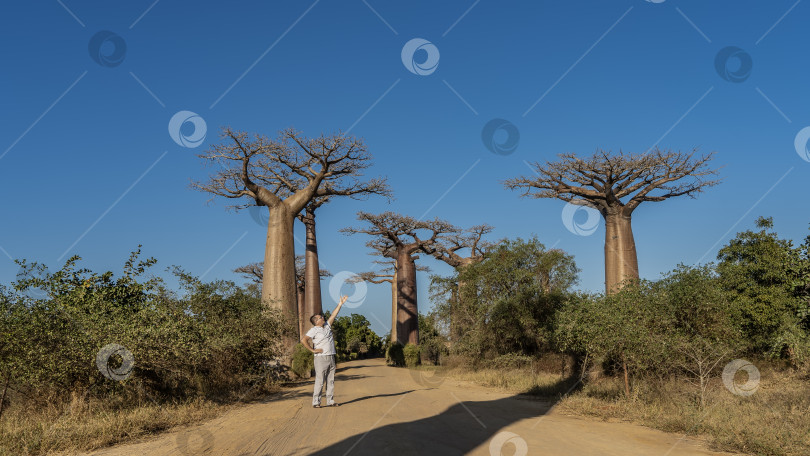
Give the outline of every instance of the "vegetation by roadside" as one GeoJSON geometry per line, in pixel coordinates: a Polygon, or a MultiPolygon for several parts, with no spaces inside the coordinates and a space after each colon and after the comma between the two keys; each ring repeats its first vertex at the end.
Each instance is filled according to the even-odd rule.
{"type": "Polygon", "coordinates": [[[507,392],[527,395],[554,402],[554,412],[568,415],[593,417],[604,420],[630,422],[670,432],[706,438],[712,449],[764,456],[801,456],[810,454],[810,378],[810,372],[803,373],[777,366],[761,366],[761,378],[759,388],[755,394],[745,397],[732,394],[723,384],[720,378],[712,378],[706,393],[706,406],[701,410],[698,389],[679,379],[647,379],[634,383],[634,395],[625,397],[623,380],[619,377],[605,376],[578,384],[577,379],[568,380],[559,373],[536,369],[537,365],[518,368],[481,368],[476,370],[458,367],[426,366],[418,367],[441,377],[500,389],[507,392]]]}

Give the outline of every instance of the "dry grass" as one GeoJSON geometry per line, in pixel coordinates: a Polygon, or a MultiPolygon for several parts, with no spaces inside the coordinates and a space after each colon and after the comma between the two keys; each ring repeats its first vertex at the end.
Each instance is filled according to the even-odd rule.
{"type": "Polygon", "coordinates": [[[618,378],[604,378],[591,382],[563,397],[573,383],[561,383],[559,374],[533,372],[529,369],[498,370],[494,369],[466,370],[458,367],[444,371],[449,377],[514,393],[531,394],[559,401],[556,408],[559,413],[590,416],[610,421],[627,421],[670,432],[707,437],[713,449],[758,455],[777,456],[810,456],[810,382],[807,374],[765,367],[761,372],[760,388],[753,395],[746,397],[731,394],[717,377],[713,379],[706,396],[706,407],[701,410],[697,388],[684,379],[650,380],[634,382],[632,398],[625,398],[622,383],[618,378]]]}
{"type": "Polygon", "coordinates": [[[22,409],[13,409],[0,420],[0,455],[22,455],[69,454],[101,448],[166,430],[176,426],[192,423],[214,417],[225,411],[229,407],[201,400],[180,404],[168,404],[158,405],[150,403],[125,409],[112,408],[95,401],[75,403],[61,407],[51,406],[47,409],[34,412],[22,409]]]}
{"type": "Polygon", "coordinates": [[[0,456],[31,456],[76,454],[130,441],[169,430],[174,427],[196,423],[221,415],[239,404],[282,391],[281,385],[265,385],[259,388],[248,390],[244,395],[230,396],[217,402],[203,399],[191,400],[175,403],[156,403],[144,401],[137,405],[126,404],[121,398],[110,400],[74,395],[72,401],[35,407],[18,405],[5,411],[0,422],[0,456]]]}

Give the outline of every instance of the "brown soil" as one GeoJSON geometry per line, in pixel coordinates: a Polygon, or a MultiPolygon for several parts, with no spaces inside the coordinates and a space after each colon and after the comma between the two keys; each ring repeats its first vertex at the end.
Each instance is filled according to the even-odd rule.
{"type": "Polygon", "coordinates": [[[459,455],[663,455],[675,456],[696,455],[729,455],[707,450],[703,442],[626,423],[610,423],[561,415],[553,410],[554,404],[505,393],[449,379],[431,377],[423,372],[386,366],[382,360],[375,359],[340,363],[336,377],[336,399],[342,405],[317,409],[311,407],[312,382],[276,396],[269,400],[240,407],[204,424],[165,433],[146,441],[110,448],[92,453],[97,456],[262,455],[459,455]]]}

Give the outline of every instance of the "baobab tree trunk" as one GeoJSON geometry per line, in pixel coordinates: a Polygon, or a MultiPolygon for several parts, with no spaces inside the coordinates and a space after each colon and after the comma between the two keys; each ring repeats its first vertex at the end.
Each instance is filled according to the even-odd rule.
{"type": "Polygon", "coordinates": [[[408,343],[419,344],[418,323],[417,290],[416,277],[416,269],[414,260],[408,252],[399,252],[397,255],[397,301],[398,305],[397,332],[397,340],[404,345],[408,343]]]}
{"type": "Polygon", "coordinates": [[[305,321],[305,309],[304,307],[305,303],[304,299],[305,295],[305,288],[301,286],[297,286],[297,297],[298,319],[298,335],[299,339],[302,338],[308,328],[305,329],[306,326],[305,321]]]}
{"type": "Polygon", "coordinates": [[[628,280],[639,280],[637,256],[631,225],[631,217],[616,213],[609,213],[605,216],[606,226],[605,249],[605,279],[606,293],[610,294],[619,290],[623,281],[628,280]]]}
{"type": "Polygon", "coordinates": [[[305,274],[305,284],[304,324],[307,330],[312,326],[308,319],[313,315],[322,312],[322,304],[320,284],[320,272],[315,229],[315,211],[307,207],[305,210],[304,223],[306,230],[305,274]]]}
{"type": "Polygon", "coordinates": [[[264,262],[262,288],[262,300],[264,305],[272,309],[280,310],[285,319],[287,319],[292,328],[296,327],[298,313],[296,296],[295,263],[293,228],[294,215],[285,203],[281,202],[269,208],[269,215],[264,262]]]}
{"type": "Polygon", "coordinates": [[[391,284],[392,290],[392,320],[391,339],[391,343],[394,343],[398,341],[397,336],[398,306],[397,303],[397,275],[396,268],[395,266],[391,284]]]}

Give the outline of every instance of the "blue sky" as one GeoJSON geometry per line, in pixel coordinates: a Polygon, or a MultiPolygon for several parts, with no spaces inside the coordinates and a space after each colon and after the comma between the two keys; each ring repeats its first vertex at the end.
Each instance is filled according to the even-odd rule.
{"type": "MultiPolygon", "coordinates": [[[[247,212],[226,212],[227,202],[189,189],[190,179],[204,179],[209,171],[196,155],[217,142],[221,126],[271,135],[290,125],[312,136],[344,129],[364,139],[376,162],[369,175],[387,175],[397,200],[337,201],[319,210],[317,227],[323,268],[359,272],[373,268],[363,235],[347,237],[337,230],[357,224],[355,211],[379,212],[391,210],[417,217],[440,217],[463,227],[487,222],[496,228],[491,238],[538,236],[542,242],[571,252],[582,270],[579,288],[598,292],[603,286],[603,223],[589,236],[578,235],[565,227],[562,201],[522,199],[500,183],[507,178],[532,174],[526,162],[554,160],[557,153],[591,154],[598,148],[640,153],[657,144],[664,149],[714,151],[724,182],[698,196],[644,204],[633,214],[641,277],[655,279],[679,263],[708,262],[736,232],[752,228],[757,215],[772,216],[779,235],[801,242],[808,229],[807,179],[810,165],[806,146],[795,148],[796,137],[810,122],[806,28],[810,4],[798,1],[662,1],[498,2],[487,0],[432,2],[337,1],[211,2],[155,0],[120,3],[64,1],[4,3],[0,8],[2,68],[0,72],[0,185],[4,215],[0,230],[0,282],[8,284],[16,277],[15,257],[45,263],[54,271],[73,253],[83,257],[82,266],[118,272],[130,252],[142,243],[144,255],[159,259],[155,273],[172,264],[208,279],[238,279],[233,268],[263,258],[265,231],[247,212]],[[168,133],[169,120],[179,111],[195,112],[206,124],[206,137],[197,148],[180,146],[168,133]],[[495,118],[510,122],[520,134],[516,150],[506,155],[489,152],[482,140],[482,128],[495,118]],[[402,47],[418,37],[438,49],[438,65],[415,75],[402,61],[402,47]],[[736,56],[724,61],[725,80],[715,66],[717,53],[730,46],[753,63],[747,69],[736,56]]],[[[370,284],[365,302],[350,311],[364,313],[378,333],[388,332],[390,288],[370,284]]],[[[420,309],[428,310],[428,277],[419,275],[420,309]]],[[[448,274],[449,268],[431,259],[424,261],[434,272],[448,274]]],[[[582,210],[574,215],[573,225],[587,223],[582,210]]],[[[410,62],[422,63],[428,54],[421,49],[410,62]]],[[[329,304],[328,280],[323,283],[326,308],[329,304]]],[[[180,133],[190,135],[194,129],[186,123],[180,133]]],[[[501,129],[494,141],[508,139],[501,129]]]]}

